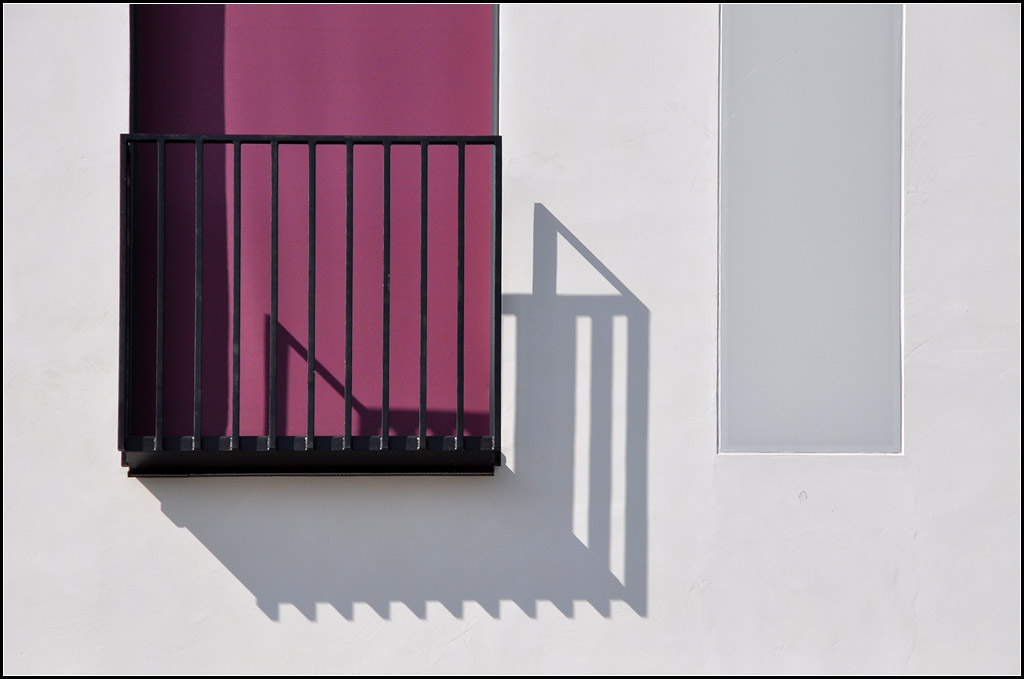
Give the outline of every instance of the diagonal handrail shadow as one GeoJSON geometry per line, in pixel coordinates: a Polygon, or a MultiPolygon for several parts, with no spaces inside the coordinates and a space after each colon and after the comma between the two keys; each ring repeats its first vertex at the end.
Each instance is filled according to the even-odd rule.
{"type": "MultiPolygon", "coordinates": [[[[299,363],[301,375],[306,375],[307,350],[305,345],[282,324],[278,322],[278,403],[288,403],[289,373],[295,363],[299,363]]],[[[375,435],[380,433],[382,409],[368,406],[353,394],[352,407],[355,414],[353,430],[358,435],[375,435]]],[[[389,429],[394,435],[416,435],[420,410],[413,408],[391,407],[388,412],[389,418],[389,429]]],[[[456,426],[456,412],[452,410],[435,410],[428,410],[428,435],[448,435],[454,433],[456,426]]],[[[343,399],[347,397],[347,390],[341,380],[319,360],[315,360],[316,375],[343,399]]],[[[466,410],[463,416],[464,429],[468,432],[487,432],[489,423],[489,413],[466,410]]],[[[279,431],[286,432],[290,431],[288,408],[280,407],[278,421],[279,431]]],[[[269,353],[271,320],[269,313],[265,318],[264,350],[269,353]]],[[[269,367],[263,383],[269,385],[269,367]]],[[[264,427],[269,426],[269,412],[264,427]]],[[[299,423],[300,428],[305,426],[304,420],[299,423]]]]}
{"type": "Polygon", "coordinates": [[[350,620],[356,603],[366,603],[384,619],[391,617],[391,603],[402,603],[419,618],[427,617],[427,602],[440,602],[453,616],[463,617],[466,602],[476,603],[493,617],[501,616],[501,601],[511,601],[533,618],[539,601],[549,601],[568,618],[575,615],[575,602],[586,602],[602,615],[611,616],[612,601],[623,601],[639,616],[647,615],[647,469],[649,310],[542,204],[534,212],[534,292],[503,296],[503,311],[516,333],[506,333],[506,348],[515,347],[515,394],[505,393],[515,404],[514,471],[502,466],[493,477],[388,477],[140,479],[175,524],[188,530],[255,596],[258,605],[271,619],[278,619],[280,604],[292,604],[313,621],[319,603],[329,604],[350,620]],[[613,295],[557,295],[557,238],[561,237],[616,290],[613,295]],[[590,318],[589,397],[577,404],[577,331],[579,318],[590,318]],[[613,378],[615,318],[626,319],[625,380],[617,383],[613,378]],[[585,492],[586,534],[578,537],[573,532],[580,494],[585,492]],[[576,439],[576,419],[583,413],[590,423],[586,446],[576,439]],[[624,389],[625,413],[613,408],[615,388],[624,389]]]}

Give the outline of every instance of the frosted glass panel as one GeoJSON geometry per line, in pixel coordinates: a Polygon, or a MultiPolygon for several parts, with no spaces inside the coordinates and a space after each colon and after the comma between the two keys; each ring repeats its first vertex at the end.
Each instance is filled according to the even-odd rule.
{"type": "Polygon", "coordinates": [[[719,448],[723,452],[899,452],[901,435],[900,277],[902,12],[901,6],[743,6],[722,7],[721,45],[719,448]]]}

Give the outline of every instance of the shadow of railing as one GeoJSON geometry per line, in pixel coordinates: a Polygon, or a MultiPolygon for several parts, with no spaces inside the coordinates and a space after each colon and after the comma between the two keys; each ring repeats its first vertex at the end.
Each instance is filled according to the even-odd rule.
{"type": "Polygon", "coordinates": [[[188,530],[256,597],[257,604],[271,619],[278,619],[280,604],[292,604],[311,620],[317,617],[317,603],[329,604],[350,620],[356,603],[366,603],[384,619],[391,617],[391,603],[402,603],[419,618],[426,618],[428,602],[438,602],[458,618],[469,601],[498,618],[502,601],[511,601],[532,618],[540,601],[549,601],[568,618],[575,615],[575,602],[585,602],[607,618],[615,601],[622,601],[641,617],[647,613],[647,471],[649,311],[550,211],[537,204],[534,216],[534,293],[504,295],[506,361],[515,365],[504,399],[515,404],[513,440],[506,448],[510,465],[499,468],[495,477],[381,477],[140,479],[175,524],[188,530]],[[558,295],[556,288],[559,237],[615,290],[607,295],[558,295]]]}

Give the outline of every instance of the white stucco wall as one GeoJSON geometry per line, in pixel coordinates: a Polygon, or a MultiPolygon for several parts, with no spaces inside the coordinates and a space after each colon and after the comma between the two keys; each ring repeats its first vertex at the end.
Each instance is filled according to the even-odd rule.
{"type": "Polygon", "coordinates": [[[506,310],[517,338],[507,346],[505,412],[509,465],[492,478],[350,478],[126,479],[116,453],[118,134],[128,128],[128,7],[4,6],[4,672],[798,672],[1020,672],[1020,7],[911,6],[906,11],[904,295],[904,454],[899,456],[715,456],[716,292],[717,7],[502,7],[500,129],[504,137],[506,310]],[[563,300],[539,295],[534,285],[554,286],[550,248],[539,248],[541,276],[534,276],[533,229],[558,241],[557,297],[595,296],[591,327],[610,309],[612,343],[571,344],[580,321],[565,322],[563,300]],[[590,357],[613,357],[609,377],[598,369],[581,382],[590,357]],[[650,318],[649,342],[630,323],[650,318]],[[611,444],[585,438],[602,431],[608,419],[611,444]],[[646,360],[649,381],[630,381],[646,360]]]}

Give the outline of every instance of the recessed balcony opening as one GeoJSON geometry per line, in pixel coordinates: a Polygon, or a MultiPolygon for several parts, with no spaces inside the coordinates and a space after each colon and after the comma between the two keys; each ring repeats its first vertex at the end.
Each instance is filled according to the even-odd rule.
{"type": "Polygon", "coordinates": [[[133,8],[132,130],[122,138],[121,389],[119,444],[132,475],[227,473],[491,473],[500,460],[500,138],[494,134],[493,19],[490,7],[199,7],[141,6],[133,8]]]}

